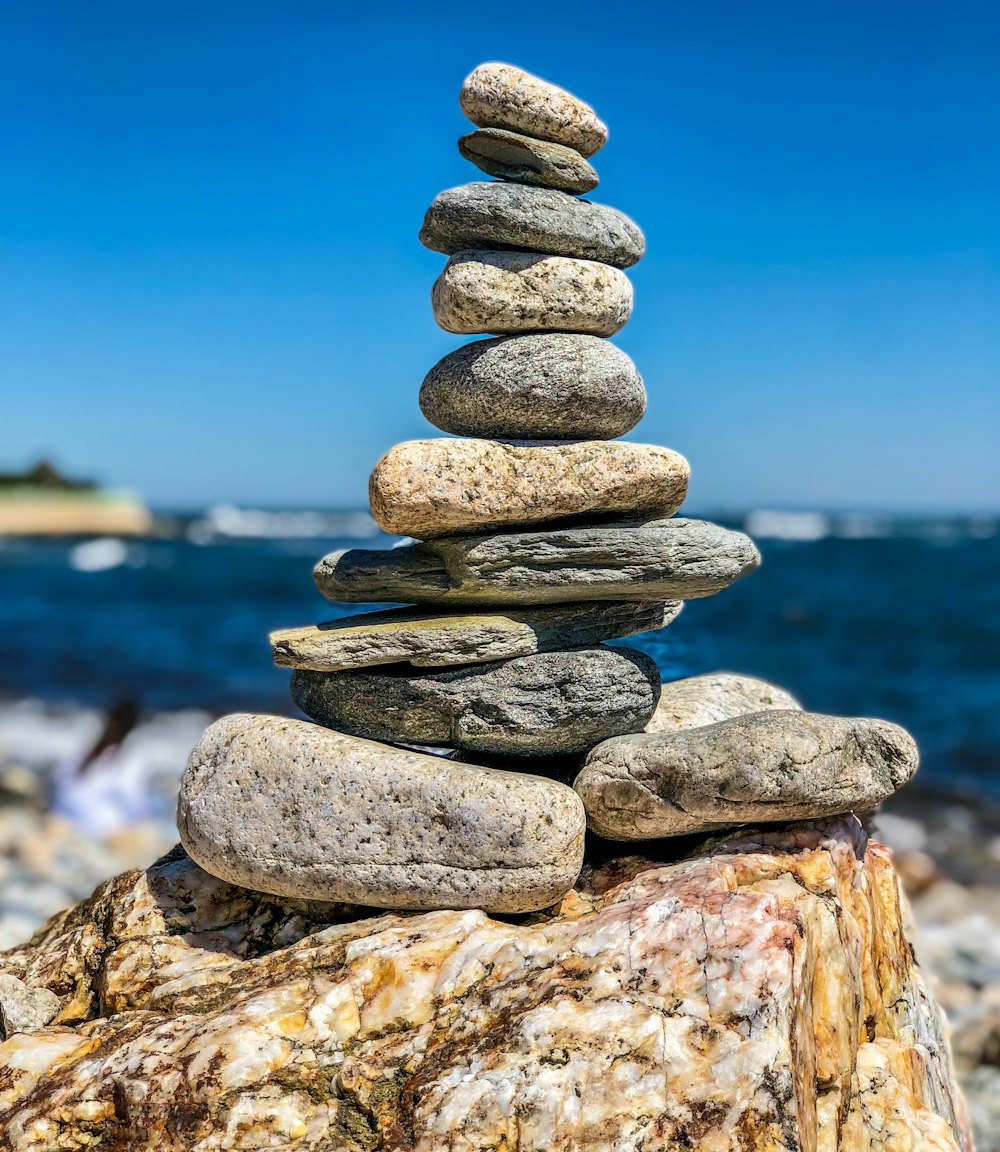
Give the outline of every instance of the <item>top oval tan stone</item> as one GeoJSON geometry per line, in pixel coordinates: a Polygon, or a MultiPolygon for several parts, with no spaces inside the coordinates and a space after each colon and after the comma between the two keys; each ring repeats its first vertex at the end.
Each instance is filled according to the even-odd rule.
{"type": "Polygon", "coordinates": [[[608,129],[590,106],[563,89],[511,65],[493,62],[480,65],[464,81],[460,94],[460,104],[465,115],[479,127],[511,129],[536,138],[566,145],[587,156],[597,152],[608,140],[608,129]]]}

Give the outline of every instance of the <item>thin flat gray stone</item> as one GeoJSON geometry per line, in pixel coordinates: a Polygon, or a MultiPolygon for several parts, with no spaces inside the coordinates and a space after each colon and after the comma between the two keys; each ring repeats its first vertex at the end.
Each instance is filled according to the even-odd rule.
{"type": "Polygon", "coordinates": [[[445,615],[433,610],[393,609],[348,617],[318,625],[275,631],[270,635],[275,663],[280,666],[331,672],[402,662],[417,666],[462,665],[517,657],[545,651],[578,647],[668,626],[683,606],[678,602],[661,603],[591,602],[487,612],[445,615]]]}
{"type": "Polygon", "coordinates": [[[503,661],[432,672],[417,672],[407,666],[395,666],[390,670],[331,673],[296,670],[292,678],[292,697],[301,710],[318,722],[361,738],[413,745],[451,747],[497,754],[528,756],[562,755],[583,752],[611,736],[640,731],[653,713],[659,693],[660,679],[655,662],[641,651],[601,646],[567,651],[546,652],[503,661]]]}
{"type": "Polygon", "coordinates": [[[574,786],[587,810],[589,828],[607,839],[631,841],[713,831],[752,823],[810,819],[872,808],[904,785],[916,770],[919,755],[912,739],[904,729],[881,720],[844,718],[797,711],[774,710],[743,715],[720,723],[668,733],[646,733],[613,738],[593,748],[574,786]]]}
{"type": "Polygon", "coordinates": [[[321,558],[313,574],[320,592],[332,601],[464,604],[534,604],[598,600],[679,600],[713,595],[759,566],[759,555],[748,536],[702,521],[676,518],[633,525],[612,524],[555,530],[444,537],[388,550],[343,550],[321,558]]]}
{"type": "Polygon", "coordinates": [[[573,194],[583,194],[595,188],[600,183],[596,171],[575,149],[548,141],[539,140],[506,129],[486,127],[459,138],[458,145],[461,155],[489,175],[511,181],[560,190],[573,194]]]}
{"type": "Polygon", "coordinates": [[[451,255],[468,249],[511,249],[590,260],[621,268],[633,266],[645,254],[645,239],[639,227],[624,214],[608,206],[582,200],[561,191],[502,182],[474,182],[439,192],[427,211],[418,238],[429,249],[451,255]]]}

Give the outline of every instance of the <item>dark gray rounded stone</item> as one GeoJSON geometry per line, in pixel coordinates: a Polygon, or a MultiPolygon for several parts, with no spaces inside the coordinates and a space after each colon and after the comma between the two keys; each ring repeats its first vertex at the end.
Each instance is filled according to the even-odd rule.
{"type": "Polygon", "coordinates": [[[583,194],[595,188],[600,183],[596,170],[575,150],[563,145],[536,139],[502,128],[485,128],[461,137],[458,142],[459,150],[464,157],[489,175],[510,181],[560,190],[573,194],[583,194]]]}
{"type": "Polygon", "coordinates": [[[644,415],[647,400],[643,380],[629,356],[602,338],[584,334],[547,333],[503,337],[469,343],[446,356],[429,371],[420,390],[420,408],[427,419],[442,431],[469,437],[552,440],[575,439],[613,439],[630,431],[644,415]]]}
{"type": "Polygon", "coordinates": [[[516,249],[591,260],[623,269],[636,263],[645,253],[645,238],[634,221],[613,208],[577,198],[557,190],[510,183],[475,182],[440,192],[428,209],[418,238],[427,248],[450,255],[470,249],[516,249]]]}
{"type": "Polygon", "coordinates": [[[650,657],[631,649],[597,646],[569,651],[543,653],[487,664],[423,673],[404,665],[375,672],[324,673],[297,669],[292,676],[292,695],[297,705],[314,720],[354,736],[395,743],[462,748],[477,751],[525,756],[583,752],[610,736],[641,731],[655,709],[660,689],[659,671],[650,657]]]}

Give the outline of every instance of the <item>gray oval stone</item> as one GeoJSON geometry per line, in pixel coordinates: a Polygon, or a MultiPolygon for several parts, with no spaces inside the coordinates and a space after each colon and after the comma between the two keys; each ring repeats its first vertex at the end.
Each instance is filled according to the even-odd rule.
{"type": "Polygon", "coordinates": [[[607,141],[608,129],[589,105],[565,90],[512,65],[490,61],[479,66],[465,79],[460,92],[460,105],[465,115],[477,125],[513,129],[538,138],[560,142],[588,156],[599,150],[607,141]]]}
{"type": "Polygon", "coordinates": [[[318,722],[363,738],[407,744],[451,747],[498,754],[541,756],[583,752],[610,736],[640,731],[653,713],[659,693],[660,678],[655,662],[645,654],[630,649],[601,647],[551,652],[443,671],[417,672],[405,665],[379,671],[331,673],[296,670],[292,678],[292,696],[300,709],[318,722]]]}
{"type": "Polygon", "coordinates": [[[347,617],[323,624],[276,631],[270,635],[276,665],[330,672],[402,662],[417,666],[449,666],[508,659],[540,652],[591,645],[600,641],[663,628],[678,615],[682,603],[632,603],[611,601],[508,609],[504,611],[446,615],[431,610],[393,609],[347,617]]]}
{"type": "Polygon", "coordinates": [[[551,331],[611,336],[629,319],[633,305],[633,289],[625,273],[602,263],[565,257],[513,252],[466,251],[452,257],[432,287],[432,306],[436,322],[445,330],[457,334],[500,334],[551,331]]]}
{"type": "Polygon", "coordinates": [[[751,540],[745,535],[706,522],[679,518],[626,526],[614,524],[544,531],[444,537],[389,550],[352,549],[332,553],[320,560],[313,573],[321,593],[333,601],[492,604],[541,604],[565,601],[683,599],[713,595],[756,568],[761,560],[751,540]]]}
{"type": "Polygon", "coordinates": [[[591,830],[608,839],[632,841],[712,831],[750,823],[811,819],[872,808],[905,784],[916,770],[919,755],[912,739],[904,729],[882,720],[844,718],[797,711],[773,710],[744,715],[715,724],[668,733],[647,733],[613,738],[593,748],[574,786],[584,802],[591,830]]]}
{"type": "Polygon", "coordinates": [[[585,817],[578,796],[563,784],[534,776],[452,763],[446,759],[357,739],[304,721],[257,715],[231,715],[210,725],[193,751],[181,785],[177,822],[184,847],[199,866],[227,882],[278,895],[400,909],[480,908],[497,913],[540,910],[561,898],[577,879],[582,862],[585,817]]]}
{"type": "Polygon", "coordinates": [[[469,343],[447,355],[430,370],[421,386],[419,402],[424,416],[438,428],[455,435],[517,440],[612,439],[627,433],[645,414],[647,399],[643,380],[631,359],[615,345],[595,336],[564,333],[547,333],[496,338],[469,343]]]}
{"type": "Polygon", "coordinates": [[[686,678],[664,684],[656,710],[646,726],[644,731],[666,733],[713,724],[746,714],[770,710],[802,710],[799,702],[784,690],[763,680],[727,673],[715,673],[686,678]]]}
{"type": "Polygon", "coordinates": [[[586,194],[598,185],[600,179],[592,166],[574,149],[551,142],[539,140],[504,129],[487,127],[459,138],[458,146],[462,155],[489,175],[511,181],[552,188],[574,194],[586,194]]]}
{"type": "Polygon", "coordinates": [[[418,238],[428,248],[448,255],[471,249],[515,249],[595,261],[624,269],[636,263],[645,254],[645,239],[639,227],[626,215],[608,206],[582,200],[557,190],[502,182],[474,182],[440,192],[427,210],[418,238]]]}

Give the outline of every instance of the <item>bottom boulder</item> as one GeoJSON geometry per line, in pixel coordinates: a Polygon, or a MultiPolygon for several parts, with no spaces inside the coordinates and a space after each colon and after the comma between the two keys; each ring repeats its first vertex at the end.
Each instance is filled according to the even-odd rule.
{"type": "Polygon", "coordinates": [[[585,872],[578,886],[555,908],[513,922],[470,911],[374,915],[362,909],[264,896],[212,878],[177,849],[149,869],[110,880],[88,901],[50,920],[28,945],[0,956],[0,971],[61,998],[51,1025],[0,1042],[0,1148],[14,1150],[106,1148],[190,1152],[275,1149],[350,1152],[665,1152],[676,1149],[745,1152],[970,1152],[971,1146],[938,1013],[912,956],[890,855],[848,817],[708,842],[698,855],[668,865],[633,856],[585,872]]]}

